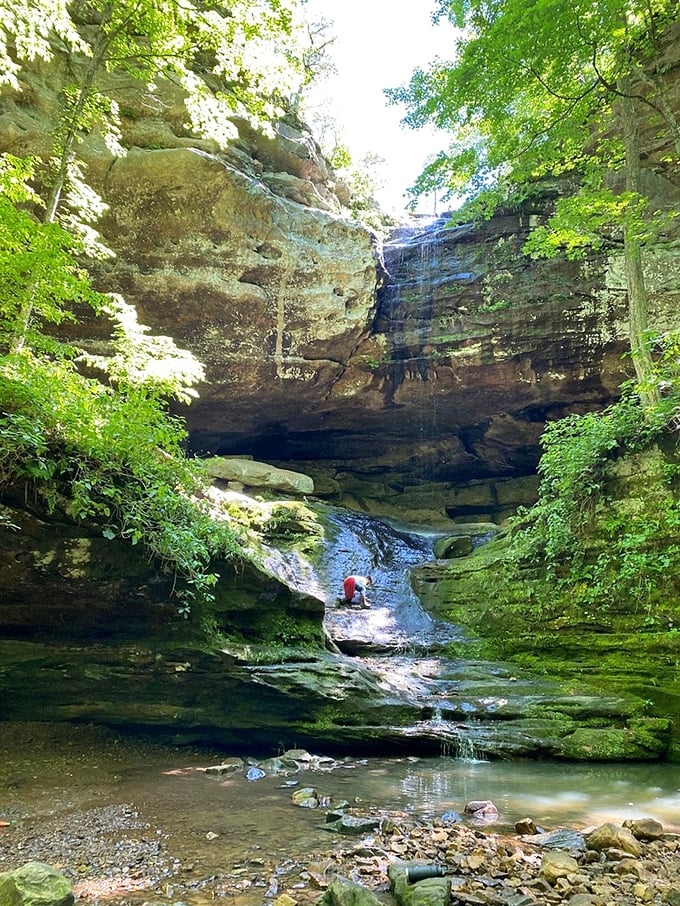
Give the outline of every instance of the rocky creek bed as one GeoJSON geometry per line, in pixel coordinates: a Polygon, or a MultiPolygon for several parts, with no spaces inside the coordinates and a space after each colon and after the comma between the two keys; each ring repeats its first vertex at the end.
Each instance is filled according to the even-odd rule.
{"type": "Polygon", "coordinates": [[[227,759],[208,764],[207,753],[183,751],[182,761],[150,743],[134,743],[133,754],[154,772],[135,779],[131,773],[130,744],[88,728],[49,728],[28,725],[13,729],[14,755],[3,752],[0,845],[0,871],[12,871],[34,860],[49,864],[67,879],[79,904],[130,906],[170,904],[193,906],[224,899],[239,906],[302,906],[322,900],[326,906],[369,906],[377,901],[407,906],[568,904],[572,906],[680,904],[680,826],[642,818],[590,827],[535,827],[530,823],[503,824],[492,804],[481,800],[427,819],[403,810],[382,808],[380,803],[357,802],[360,762],[319,757],[297,750],[275,759],[227,759]],[[445,876],[399,887],[394,874],[412,862],[441,866],[445,876]],[[346,800],[325,795],[332,779],[345,774],[346,800]],[[175,798],[172,822],[165,820],[159,805],[175,798]],[[154,792],[146,787],[161,767],[164,786],[154,792]],[[198,810],[198,816],[187,813],[189,800],[198,810]],[[242,808],[246,791],[251,806],[242,808]]]}

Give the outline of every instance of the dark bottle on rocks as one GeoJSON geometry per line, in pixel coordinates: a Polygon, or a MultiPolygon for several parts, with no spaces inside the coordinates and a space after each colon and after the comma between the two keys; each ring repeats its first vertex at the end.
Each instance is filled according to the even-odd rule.
{"type": "Polygon", "coordinates": [[[406,875],[408,883],[414,883],[429,878],[445,876],[445,866],[430,864],[428,865],[421,865],[409,866],[406,871],[406,875]]]}

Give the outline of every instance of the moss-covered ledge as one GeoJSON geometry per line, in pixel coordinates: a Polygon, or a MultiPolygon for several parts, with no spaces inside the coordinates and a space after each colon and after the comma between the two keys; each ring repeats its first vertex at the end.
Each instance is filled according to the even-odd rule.
{"type": "Polygon", "coordinates": [[[564,590],[560,591],[544,570],[519,565],[511,553],[511,536],[506,532],[463,559],[427,563],[414,571],[413,581],[423,603],[432,614],[464,627],[476,639],[465,647],[482,657],[506,659],[551,679],[567,684],[574,692],[601,690],[602,694],[626,694],[639,700],[640,714],[620,728],[597,727],[578,729],[565,744],[564,757],[611,759],[637,757],[635,751],[656,751],[658,755],[680,761],[680,675],[678,671],[678,632],[673,628],[662,631],[646,624],[644,611],[631,613],[606,611],[584,614],[564,590]]]}

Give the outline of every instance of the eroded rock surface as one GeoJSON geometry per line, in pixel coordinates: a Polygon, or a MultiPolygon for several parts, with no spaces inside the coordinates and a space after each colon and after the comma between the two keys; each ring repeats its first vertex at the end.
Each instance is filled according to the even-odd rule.
{"type": "MultiPolygon", "coordinates": [[[[111,74],[105,87],[123,108],[122,139],[128,154],[114,159],[98,135],[88,135],[82,147],[90,179],[110,207],[98,226],[117,257],[92,267],[100,287],[119,292],[138,309],[140,321],[189,350],[207,366],[199,398],[185,413],[195,453],[247,455],[313,476],[317,494],[357,508],[430,522],[503,520],[519,506],[534,502],[539,441],[546,419],[603,406],[616,398],[621,381],[628,376],[625,282],[621,256],[593,255],[581,262],[534,261],[522,253],[523,241],[551,204],[557,188],[548,186],[542,203],[496,217],[481,227],[415,226],[396,232],[382,248],[371,233],[342,213],[346,197],[307,129],[292,122],[281,123],[273,139],[238,120],[239,139],[225,150],[188,132],[181,93],[164,84],[153,94],[135,89],[126,78],[111,74]]],[[[58,92],[69,73],[60,59],[25,72],[23,93],[6,92],[0,104],[0,150],[46,156],[58,109],[58,92]]],[[[657,326],[673,325],[680,295],[680,268],[673,249],[647,251],[645,265],[657,326]]],[[[680,201],[678,170],[661,163],[666,147],[647,129],[646,190],[667,209],[680,201]]],[[[108,326],[90,324],[77,339],[93,350],[105,349],[108,326]]],[[[669,66],[670,98],[677,100],[674,70],[669,66]]]]}

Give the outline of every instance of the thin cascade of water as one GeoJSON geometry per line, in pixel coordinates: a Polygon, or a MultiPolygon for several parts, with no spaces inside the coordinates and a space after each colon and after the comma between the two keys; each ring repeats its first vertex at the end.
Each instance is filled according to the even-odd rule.
{"type": "Polygon", "coordinates": [[[269,567],[284,577],[292,587],[325,601],[325,632],[340,654],[353,659],[364,675],[370,675],[378,688],[392,700],[400,700],[413,714],[413,725],[389,728],[401,737],[461,761],[482,761],[484,753],[504,750],[515,742],[497,733],[498,714],[504,709],[517,713],[516,696],[552,693],[545,680],[539,690],[535,680],[525,679],[521,691],[508,666],[468,660],[452,654],[465,648],[469,641],[460,627],[429,616],[411,584],[413,568],[434,559],[434,543],[443,533],[375,518],[362,513],[315,504],[324,525],[325,544],[312,563],[296,552],[271,552],[269,567]],[[374,585],[369,591],[370,609],[344,607],[338,598],[344,576],[353,574],[372,575],[374,585]]]}
{"type": "Polygon", "coordinates": [[[465,725],[461,729],[458,737],[455,756],[457,760],[470,763],[487,762],[478,748],[475,735],[475,721],[471,720],[465,725]]]}

